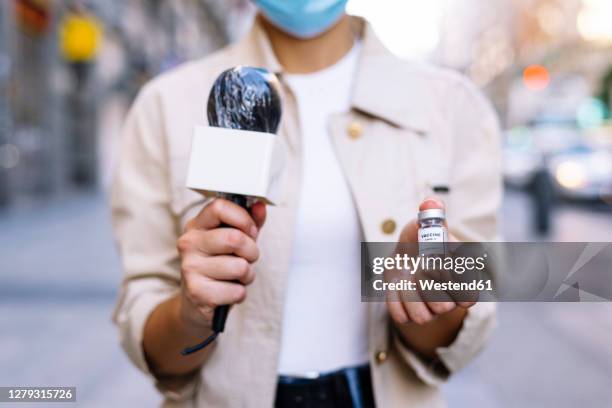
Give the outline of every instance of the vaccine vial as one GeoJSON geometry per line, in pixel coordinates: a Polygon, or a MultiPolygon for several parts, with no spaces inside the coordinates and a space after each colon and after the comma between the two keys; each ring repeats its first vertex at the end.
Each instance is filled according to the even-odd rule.
{"type": "Polygon", "coordinates": [[[444,255],[446,252],[446,243],[448,240],[448,235],[445,223],[446,217],[444,209],[427,209],[419,212],[418,217],[419,228],[418,232],[419,252],[422,255],[444,255]]]}

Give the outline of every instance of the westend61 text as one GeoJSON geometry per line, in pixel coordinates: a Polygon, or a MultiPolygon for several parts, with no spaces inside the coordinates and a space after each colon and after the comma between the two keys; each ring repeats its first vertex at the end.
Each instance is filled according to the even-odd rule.
{"type": "MultiPolygon", "coordinates": [[[[439,282],[433,279],[418,279],[418,290],[425,291],[493,291],[492,280],[474,280],[470,282],[439,282]]],[[[396,282],[385,282],[382,280],[376,280],[372,282],[374,290],[379,291],[413,291],[417,290],[417,282],[404,279],[396,282]]]]}

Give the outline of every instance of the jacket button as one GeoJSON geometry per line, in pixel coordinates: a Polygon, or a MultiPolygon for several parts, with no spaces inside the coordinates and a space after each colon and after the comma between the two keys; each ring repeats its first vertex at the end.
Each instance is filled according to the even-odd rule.
{"type": "Polygon", "coordinates": [[[350,138],[354,140],[355,140],[361,137],[363,132],[363,127],[359,122],[355,121],[349,124],[347,128],[347,132],[350,138]]]}
{"type": "Polygon", "coordinates": [[[388,235],[393,233],[396,229],[396,222],[392,219],[387,219],[382,223],[381,228],[383,232],[384,233],[388,235]]]}
{"type": "Polygon", "coordinates": [[[387,358],[387,352],[382,350],[378,350],[380,351],[376,351],[375,355],[375,359],[378,364],[381,364],[385,362],[387,358]]]}

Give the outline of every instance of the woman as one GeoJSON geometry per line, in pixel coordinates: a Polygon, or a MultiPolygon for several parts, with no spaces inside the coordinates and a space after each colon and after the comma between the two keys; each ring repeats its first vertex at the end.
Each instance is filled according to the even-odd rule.
{"type": "Polygon", "coordinates": [[[257,0],[259,14],[249,35],[242,41],[201,60],[184,65],[145,86],[126,120],[123,150],[112,195],[114,221],[126,274],[115,317],[125,350],[137,366],[154,377],[169,406],[258,407],[369,407],[435,406],[443,404],[437,386],[474,357],[484,344],[494,322],[494,305],[447,302],[414,302],[360,303],[360,241],[416,242],[417,227],[414,219],[418,209],[447,206],[449,229],[459,241],[495,241],[497,234],[496,214],[501,199],[499,135],[495,114],[473,86],[455,73],[403,61],[391,55],[380,43],[366,21],[345,15],[345,0],[257,0]],[[196,205],[202,198],[184,187],[192,127],[203,122],[207,94],[219,72],[236,65],[263,66],[279,76],[283,94],[283,117],[279,134],[288,146],[289,160],[284,174],[282,203],[279,207],[252,206],[250,213],[220,198],[199,209],[196,205]],[[179,355],[183,348],[197,343],[209,334],[215,305],[233,304],[224,334],[211,346],[187,357],[179,355]]]}

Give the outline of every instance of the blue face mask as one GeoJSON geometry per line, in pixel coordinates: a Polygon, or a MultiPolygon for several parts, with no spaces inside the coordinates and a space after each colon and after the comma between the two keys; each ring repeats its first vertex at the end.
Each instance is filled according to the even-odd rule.
{"type": "Polygon", "coordinates": [[[282,30],[296,37],[303,38],[312,38],[324,32],[335,24],[344,13],[346,4],[348,0],[253,0],[262,13],[269,21],[282,30]]]}

